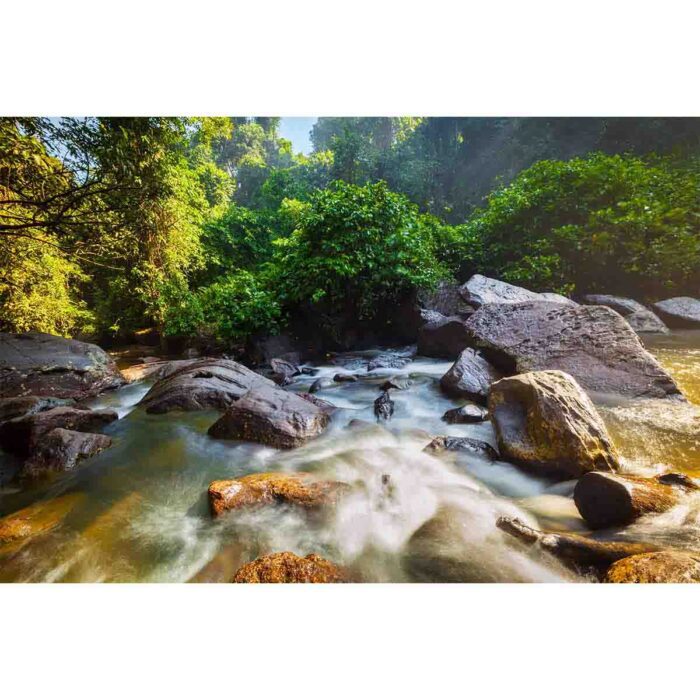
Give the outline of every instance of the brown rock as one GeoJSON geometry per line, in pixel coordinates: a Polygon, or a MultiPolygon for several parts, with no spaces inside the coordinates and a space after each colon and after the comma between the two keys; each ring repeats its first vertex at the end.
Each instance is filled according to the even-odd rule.
{"type": "Polygon", "coordinates": [[[304,557],[299,556],[290,552],[282,552],[262,556],[240,568],[233,578],[233,583],[345,583],[350,581],[347,573],[341,568],[316,554],[310,554],[304,557]]]}
{"type": "Polygon", "coordinates": [[[334,404],[315,395],[307,392],[299,392],[297,395],[303,399],[313,404],[329,415],[335,412],[337,408],[334,404]]]}
{"type": "Polygon", "coordinates": [[[258,385],[229,408],[224,415],[209,428],[209,435],[216,438],[246,440],[281,448],[293,448],[322,433],[329,423],[329,416],[327,411],[295,394],[283,390],[273,385],[269,386],[258,385]]]}
{"type": "Polygon", "coordinates": [[[466,348],[459,355],[456,361],[440,381],[440,387],[447,395],[458,398],[466,398],[486,405],[490,386],[501,378],[502,374],[493,367],[482,355],[471,348],[466,348]]]}
{"type": "MultiPolygon", "coordinates": [[[[176,372],[197,363],[202,362],[202,359],[188,359],[184,360],[171,360],[157,361],[141,364],[131,366],[122,370],[123,376],[130,382],[140,381],[147,379],[157,381],[170,376],[176,372]]],[[[215,358],[210,359],[215,362],[215,358]]]]}
{"type": "Polygon", "coordinates": [[[0,519],[0,544],[10,543],[14,541],[28,538],[51,530],[58,526],[73,508],[85,497],[81,493],[72,493],[46,501],[41,501],[21,510],[6,516],[0,519]]]}
{"type": "Polygon", "coordinates": [[[572,306],[550,302],[533,301],[513,304],[486,304],[464,323],[470,338],[468,345],[479,348],[487,359],[505,374],[521,373],[540,370],[560,370],[573,376],[586,391],[634,397],[664,398],[669,397],[682,399],[682,395],[671,377],[642,345],[637,335],[621,316],[606,306],[572,306]]]}
{"type": "Polygon", "coordinates": [[[449,424],[468,424],[482,422],[488,419],[488,414],[487,410],[479,406],[472,404],[467,405],[446,411],[441,419],[449,424]]]}
{"type": "Polygon", "coordinates": [[[635,555],[619,560],[610,567],[605,578],[605,582],[610,583],[700,583],[700,554],[695,554],[671,551],[660,551],[651,553],[635,555]]]}
{"type": "Polygon", "coordinates": [[[698,488],[694,482],[683,479],[682,475],[675,479],[667,475],[649,478],[636,476],[590,472],[582,477],[577,484],[574,491],[574,501],[581,515],[591,527],[595,529],[628,524],[644,514],[663,512],[675,506],[683,494],[698,488]]]}
{"type": "Polygon", "coordinates": [[[316,509],[335,504],[341,494],[348,486],[340,482],[315,480],[311,474],[300,472],[295,473],[268,473],[252,474],[235,479],[214,481],[210,485],[208,491],[210,507],[213,516],[219,516],[224,512],[240,508],[282,503],[298,506],[307,509],[316,509]]]}
{"type": "Polygon", "coordinates": [[[0,399],[0,422],[47,410],[58,406],[73,405],[74,401],[71,399],[59,399],[51,397],[23,396],[13,397],[0,399]]]}
{"type": "Polygon", "coordinates": [[[490,418],[495,431],[500,453],[504,458],[538,474],[565,478],[575,478],[586,472],[594,470],[610,471],[619,468],[618,457],[602,420],[589,398],[572,377],[560,371],[542,371],[518,375],[500,380],[491,386],[488,405],[490,418]]]}
{"type": "Polygon", "coordinates": [[[497,452],[491,445],[484,441],[468,437],[460,437],[438,436],[433,439],[424,449],[425,452],[437,454],[447,451],[464,452],[474,454],[490,461],[496,461],[499,457],[497,452]]]}

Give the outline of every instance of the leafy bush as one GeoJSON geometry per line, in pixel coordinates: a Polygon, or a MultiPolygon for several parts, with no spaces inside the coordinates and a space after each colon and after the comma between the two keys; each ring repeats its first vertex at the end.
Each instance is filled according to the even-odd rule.
{"type": "Polygon", "coordinates": [[[322,302],[325,309],[363,319],[372,319],[407,292],[418,287],[430,287],[448,272],[436,259],[432,233],[419,215],[417,208],[401,195],[391,192],[383,182],[360,187],[339,181],[312,196],[308,206],[301,210],[297,228],[289,238],[277,241],[276,264],[281,301],[287,305],[322,302]]]}
{"type": "Polygon", "coordinates": [[[653,297],[687,292],[696,294],[700,265],[700,172],[696,163],[688,167],[679,167],[666,160],[595,154],[567,161],[542,161],[525,170],[509,186],[492,193],[485,209],[476,212],[465,228],[465,239],[474,242],[469,263],[473,269],[536,289],[588,292],[599,291],[653,297]]]}

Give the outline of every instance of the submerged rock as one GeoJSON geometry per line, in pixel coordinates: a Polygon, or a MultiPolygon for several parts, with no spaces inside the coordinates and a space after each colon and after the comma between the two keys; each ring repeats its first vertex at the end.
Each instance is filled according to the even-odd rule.
{"type": "Polygon", "coordinates": [[[9,397],[30,395],[44,397],[86,399],[109,389],[114,389],[126,383],[111,357],[98,346],[43,333],[0,333],[0,397],[9,397]]]}
{"type": "Polygon", "coordinates": [[[51,472],[61,472],[73,470],[81,460],[92,456],[111,446],[112,440],[108,437],[103,435],[56,428],[44,435],[36,449],[22,466],[20,472],[20,478],[37,479],[51,472]]]}
{"type": "Polygon", "coordinates": [[[490,386],[501,378],[502,376],[482,355],[471,348],[466,348],[459,355],[456,361],[440,381],[440,387],[449,396],[459,398],[466,398],[484,404],[487,400],[490,386]]]}
{"type": "Polygon", "coordinates": [[[378,421],[386,421],[390,420],[394,413],[395,407],[395,403],[390,397],[389,390],[384,390],[380,396],[374,401],[374,413],[378,421]]]}
{"type": "Polygon", "coordinates": [[[670,551],[661,551],[631,556],[617,561],[610,567],[605,578],[605,582],[610,583],[700,583],[700,554],[670,551]]]}
{"type": "Polygon", "coordinates": [[[548,302],[537,301],[511,304],[486,304],[464,324],[472,345],[481,349],[486,358],[505,374],[521,373],[537,370],[560,370],[573,376],[585,390],[633,397],[682,398],[680,391],[671,377],[642,345],[637,335],[620,315],[605,306],[570,306],[548,302]]]}
{"type": "Polygon", "coordinates": [[[191,411],[213,409],[223,411],[254,387],[266,387],[277,388],[274,383],[235,361],[220,359],[205,358],[198,360],[190,361],[152,386],[138,405],[149,413],[165,413],[172,410],[191,411]]]}
{"type": "Polygon", "coordinates": [[[499,457],[498,452],[487,442],[472,438],[466,437],[437,436],[424,449],[425,452],[436,454],[446,451],[451,451],[471,453],[491,461],[496,461],[499,457]]]}
{"type": "Polygon", "coordinates": [[[328,425],[329,419],[328,411],[297,395],[283,390],[275,386],[258,385],[233,404],[227,410],[209,429],[208,434],[216,438],[245,440],[269,445],[280,448],[293,448],[322,433],[328,425]]]}
{"type": "Polygon", "coordinates": [[[42,501],[8,515],[0,519],[0,544],[4,545],[19,540],[23,540],[49,531],[57,527],[77,504],[84,499],[84,494],[72,493],[46,501],[42,501]]]}
{"type": "Polygon", "coordinates": [[[457,356],[463,349],[469,345],[469,336],[465,328],[464,322],[461,318],[456,316],[446,317],[432,311],[430,318],[419,330],[418,339],[418,354],[430,357],[439,357],[451,359],[457,356]]]}
{"type": "Polygon", "coordinates": [[[502,517],[496,523],[497,527],[528,546],[536,546],[553,556],[570,568],[582,574],[593,573],[599,577],[603,576],[610,566],[616,562],[632,556],[658,551],[659,547],[653,544],[618,541],[598,541],[591,538],[573,534],[548,533],[528,527],[517,518],[502,517]]]}
{"type": "Polygon", "coordinates": [[[488,419],[488,414],[487,410],[479,406],[472,404],[468,404],[464,406],[446,411],[441,419],[449,424],[466,424],[482,422],[488,419]]]}
{"type": "Polygon", "coordinates": [[[591,472],[583,476],[578,482],[574,491],[574,501],[581,515],[592,528],[596,529],[629,524],[641,516],[650,513],[660,513],[674,507],[685,493],[699,489],[696,484],[680,475],[676,478],[666,475],[648,478],[637,476],[591,472]]]}
{"type": "Polygon", "coordinates": [[[623,316],[633,329],[638,333],[658,333],[665,334],[670,331],[657,315],[637,301],[628,298],[602,294],[591,294],[583,296],[583,300],[586,304],[607,306],[623,316]]]}
{"type": "Polygon", "coordinates": [[[94,410],[82,409],[66,406],[60,406],[34,414],[30,414],[0,424],[0,445],[9,452],[25,457],[34,452],[45,435],[57,428],[63,428],[67,430],[91,433],[101,429],[118,418],[118,414],[111,410],[94,410]]]}
{"type": "Polygon", "coordinates": [[[654,309],[670,328],[700,328],[700,300],[690,297],[678,297],[660,301],[653,304],[654,309]]]}
{"type": "Polygon", "coordinates": [[[342,568],[315,554],[310,554],[302,557],[290,552],[282,552],[262,556],[240,568],[233,578],[233,583],[343,583],[351,581],[348,575],[342,568]]]}
{"type": "Polygon", "coordinates": [[[489,415],[495,431],[500,453],[504,458],[540,475],[559,477],[563,479],[575,478],[593,470],[612,471],[619,467],[618,456],[602,420],[596,409],[586,394],[571,376],[559,371],[542,371],[523,374],[503,379],[492,385],[488,403],[489,415]]]}
{"type": "Polygon", "coordinates": [[[266,473],[252,474],[235,479],[214,481],[209,485],[208,496],[212,515],[216,517],[227,511],[248,507],[254,507],[278,503],[282,503],[299,506],[305,509],[316,509],[335,504],[347,486],[341,482],[316,480],[313,475],[302,472],[293,473],[266,473]]]}

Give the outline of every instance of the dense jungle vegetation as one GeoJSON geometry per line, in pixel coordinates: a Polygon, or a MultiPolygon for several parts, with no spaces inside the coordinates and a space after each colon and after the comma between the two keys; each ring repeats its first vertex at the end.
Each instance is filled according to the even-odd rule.
{"type": "Polygon", "coordinates": [[[279,118],[0,118],[0,330],[37,330],[69,336],[85,335],[124,340],[143,328],[156,327],[164,337],[206,337],[235,346],[258,333],[276,332],[300,311],[371,320],[388,307],[443,279],[462,280],[477,271],[542,291],[620,293],[645,299],[689,293],[697,295],[700,276],[700,119],[648,119],[319,118],[312,131],[313,152],[307,156],[293,153],[291,143],[278,135],[279,118]]]}

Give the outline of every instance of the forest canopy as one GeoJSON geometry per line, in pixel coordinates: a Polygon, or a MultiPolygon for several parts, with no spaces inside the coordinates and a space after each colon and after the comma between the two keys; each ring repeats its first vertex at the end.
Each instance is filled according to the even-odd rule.
{"type": "Polygon", "coordinates": [[[341,316],[371,323],[386,309],[442,280],[463,280],[476,271],[536,289],[568,293],[609,292],[649,299],[686,293],[697,295],[700,276],[700,125],[693,119],[320,118],[311,130],[312,153],[295,155],[291,143],[279,136],[279,117],[0,119],[0,329],[124,339],[153,326],[165,337],[207,337],[226,344],[241,344],[255,334],[277,332],[302,311],[323,318],[341,316]]]}

